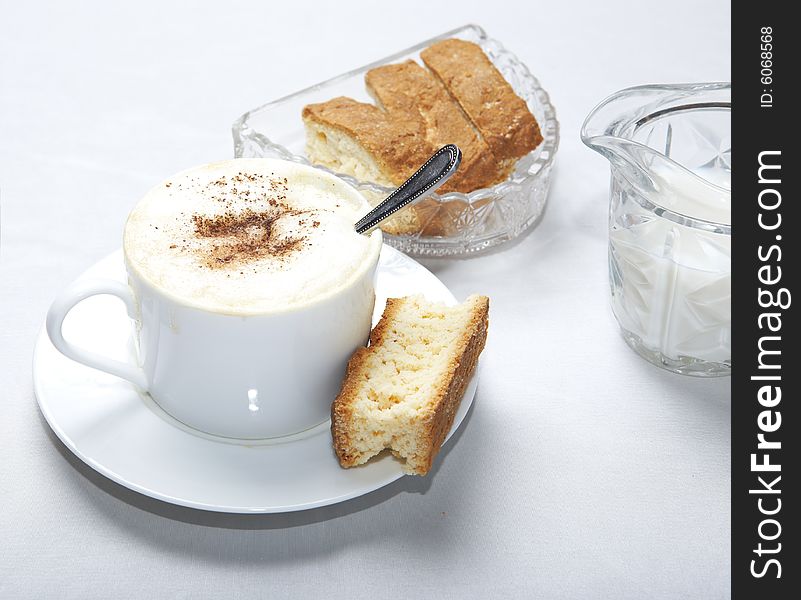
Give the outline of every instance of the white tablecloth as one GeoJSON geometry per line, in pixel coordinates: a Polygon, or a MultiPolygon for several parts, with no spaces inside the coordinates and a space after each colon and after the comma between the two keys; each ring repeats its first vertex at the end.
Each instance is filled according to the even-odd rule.
{"type": "Polygon", "coordinates": [[[392,597],[481,598],[721,598],[730,595],[730,381],[684,378],[659,370],[636,356],[621,340],[609,308],[606,257],[607,163],[579,142],[580,123],[594,105],[612,91],[642,83],[728,80],[730,76],[730,7],[722,0],[568,2],[336,3],[200,2],[66,3],[2,2],[0,46],[0,449],[0,598],[343,598],[392,597]],[[153,183],[186,167],[233,155],[229,126],[243,111],[468,22],[478,23],[526,62],[552,95],[562,128],[549,207],[539,226],[517,242],[479,259],[425,262],[461,298],[476,290],[492,298],[491,327],[476,404],[468,421],[428,478],[405,478],[371,495],[335,506],[289,515],[247,517],[204,513],[160,503],[112,484],[78,461],[53,437],[38,411],[30,382],[33,343],[51,299],[85,268],[118,247],[126,212],[153,183]]]}

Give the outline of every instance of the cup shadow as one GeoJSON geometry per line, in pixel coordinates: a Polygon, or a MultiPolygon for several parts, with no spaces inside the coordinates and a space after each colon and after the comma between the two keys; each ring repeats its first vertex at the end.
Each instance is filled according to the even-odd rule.
{"type": "Polygon", "coordinates": [[[176,505],[150,497],[129,489],[107,478],[82,461],[69,450],[50,428],[43,416],[39,413],[40,422],[53,445],[74,470],[95,487],[112,497],[142,511],[161,517],[185,523],[207,527],[240,530],[278,530],[299,527],[322,522],[360,512],[382,503],[393,497],[403,493],[426,494],[446,457],[459,440],[472,417],[476,398],[469,408],[460,426],[443,446],[435,459],[430,471],[425,477],[405,476],[383,487],[359,497],[332,505],[293,512],[266,514],[244,514],[207,511],[176,505]]]}

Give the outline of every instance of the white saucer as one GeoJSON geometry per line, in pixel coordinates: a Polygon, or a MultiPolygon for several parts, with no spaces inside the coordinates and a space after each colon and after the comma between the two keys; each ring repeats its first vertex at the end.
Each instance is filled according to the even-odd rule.
{"type": "MultiPolygon", "coordinates": [[[[302,510],[333,504],[371,492],[404,476],[399,462],[387,454],[359,468],[341,469],[333,453],[328,422],[299,435],[277,441],[240,443],[195,432],[167,415],[147,396],[140,395],[131,384],[72,361],[57,352],[42,329],[34,351],[33,370],[34,388],[43,416],[60,440],[80,459],[106,477],[126,487],[159,500],[204,510],[239,513],[275,513],[302,510]]],[[[65,337],[83,346],[124,360],[128,354],[130,323],[120,302],[112,297],[100,296],[86,300],[73,310],[64,323],[65,337]]],[[[455,303],[455,298],[437,278],[418,263],[388,246],[383,247],[378,269],[374,323],[382,312],[387,298],[419,293],[432,300],[455,303]]],[[[125,281],[122,253],[118,250],[88,269],[80,278],[107,277],[125,281]]],[[[477,383],[476,375],[468,387],[448,437],[458,428],[473,401],[477,383]]]]}

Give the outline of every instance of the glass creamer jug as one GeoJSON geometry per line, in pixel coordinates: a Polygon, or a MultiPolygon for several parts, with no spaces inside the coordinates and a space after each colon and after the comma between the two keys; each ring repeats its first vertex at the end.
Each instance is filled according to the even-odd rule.
{"type": "Polygon", "coordinates": [[[580,133],[585,144],[607,158],[611,164],[609,227],[609,262],[612,308],[627,343],[640,355],[655,364],[678,373],[701,376],[717,376],[731,373],[731,86],[727,83],[640,86],[617,92],[598,105],[587,118],[580,133]]]}

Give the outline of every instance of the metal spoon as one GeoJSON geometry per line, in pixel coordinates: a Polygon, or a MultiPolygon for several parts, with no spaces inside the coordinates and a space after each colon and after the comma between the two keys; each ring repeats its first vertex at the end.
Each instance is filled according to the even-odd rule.
{"type": "Polygon", "coordinates": [[[446,182],[456,171],[460,163],[462,154],[459,148],[452,143],[442,147],[433,155],[408,179],[398,188],[357,222],[355,226],[357,233],[368,233],[386,218],[415,201],[433,192],[446,182]]]}

